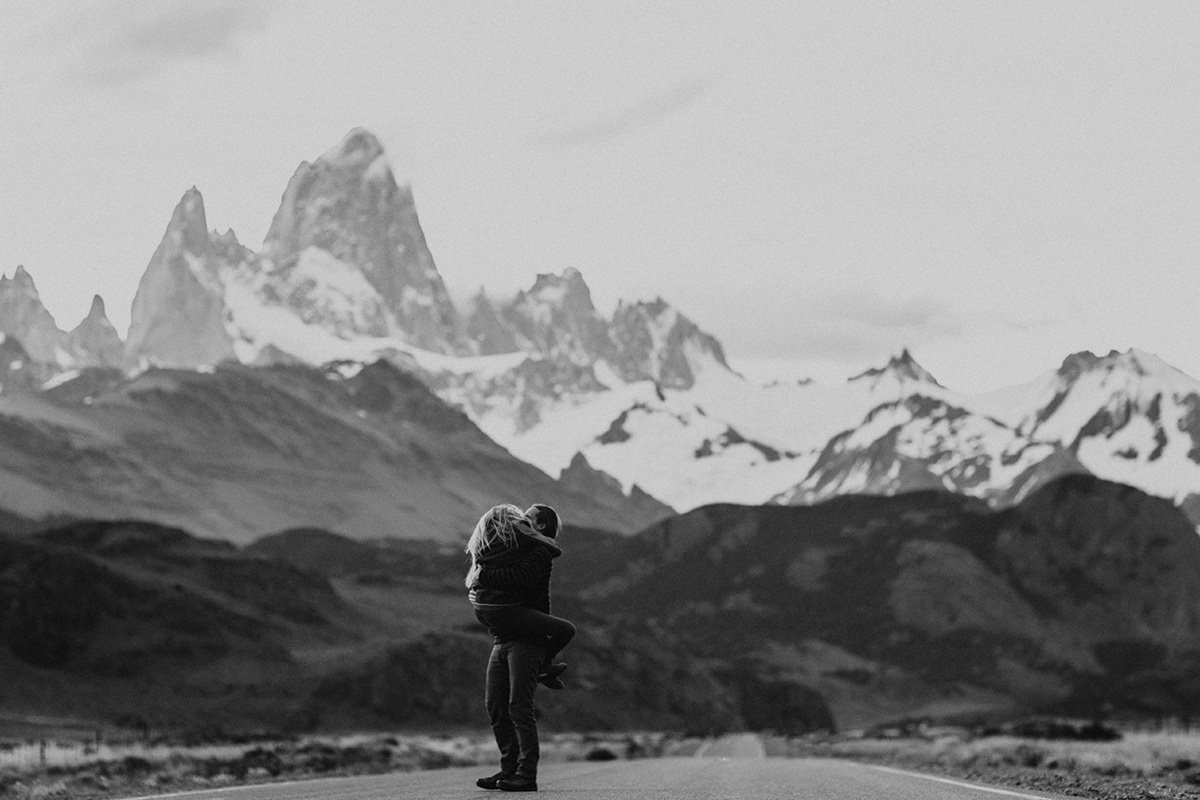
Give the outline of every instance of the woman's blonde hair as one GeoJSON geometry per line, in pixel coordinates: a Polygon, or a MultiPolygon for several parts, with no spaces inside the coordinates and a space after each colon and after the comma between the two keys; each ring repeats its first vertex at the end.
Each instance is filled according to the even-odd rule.
{"type": "Polygon", "coordinates": [[[520,508],[512,504],[501,504],[494,506],[482,515],[476,524],[464,550],[471,558],[471,565],[464,582],[467,587],[471,586],[479,572],[478,558],[485,550],[496,549],[507,549],[517,546],[522,527],[526,533],[531,532],[529,521],[520,508]]]}

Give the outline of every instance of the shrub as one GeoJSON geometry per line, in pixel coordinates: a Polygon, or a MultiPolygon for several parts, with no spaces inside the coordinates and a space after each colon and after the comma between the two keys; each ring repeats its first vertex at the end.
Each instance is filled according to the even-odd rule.
{"type": "Polygon", "coordinates": [[[588,751],[585,757],[585,761],[595,761],[595,762],[616,760],[619,758],[613,751],[606,747],[597,747],[588,751]]]}

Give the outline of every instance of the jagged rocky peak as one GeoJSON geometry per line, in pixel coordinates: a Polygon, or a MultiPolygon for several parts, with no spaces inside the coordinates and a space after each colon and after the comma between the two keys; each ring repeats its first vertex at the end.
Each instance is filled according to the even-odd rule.
{"type": "Polygon", "coordinates": [[[382,145],[372,133],[357,127],[343,138],[342,142],[311,163],[302,162],[290,180],[264,242],[264,255],[275,268],[288,269],[306,250],[315,249],[360,272],[380,296],[392,319],[389,332],[423,348],[443,352],[457,352],[465,349],[459,335],[459,318],[428,248],[410,187],[398,184],[382,145]]]}
{"type": "Polygon", "coordinates": [[[698,373],[709,363],[731,372],[720,342],[658,296],[654,301],[620,302],[612,320],[612,336],[617,349],[615,366],[624,380],[650,379],[667,388],[686,389],[694,385],[698,373]]]}
{"type": "Polygon", "coordinates": [[[167,229],[167,235],[174,235],[178,237],[179,246],[190,253],[201,254],[206,252],[210,242],[203,198],[197,187],[193,186],[180,198],[167,229]]]}
{"type": "Polygon", "coordinates": [[[37,297],[37,291],[33,279],[23,265],[18,265],[11,279],[0,274],[0,289],[18,290],[23,291],[37,297]]]}
{"type": "Polygon", "coordinates": [[[1058,375],[1069,381],[1073,381],[1077,379],[1083,374],[1092,370],[1101,363],[1101,358],[1089,351],[1080,351],[1067,356],[1058,370],[1058,375]]]}
{"type": "Polygon", "coordinates": [[[589,289],[580,271],[572,266],[563,271],[561,276],[550,273],[538,274],[534,284],[528,292],[528,298],[536,298],[537,302],[561,307],[566,313],[576,315],[580,314],[589,315],[596,312],[589,289]]]}
{"type": "Polygon", "coordinates": [[[914,382],[931,384],[938,387],[943,387],[928,371],[917,362],[908,349],[904,348],[898,356],[892,356],[884,367],[869,369],[850,378],[850,381],[869,380],[875,383],[887,376],[893,377],[902,383],[914,382]]]}
{"type": "Polygon", "coordinates": [[[1084,374],[1095,371],[1123,371],[1139,376],[1159,375],[1167,372],[1176,373],[1180,372],[1155,354],[1135,348],[1122,352],[1114,349],[1104,356],[1098,356],[1089,351],[1081,351],[1067,356],[1058,370],[1058,375],[1068,381],[1074,381],[1084,374]]]}
{"type": "Polygon", "coordinates": [[[362,171],[364,177],[375,180],[396,179],[387,161],[383,146],[377,137],[369,131],[361,127],[356,127],[346,134],[340,143],[326,152],[321,158],[328,163],[350,171],[362,171]]]}
{"type": "MultiPolygon", "coordinates": [[[[235,235],[230,231],[220,235],[213,231],[210,236],[208,256],[210,262],[216,264],[237,264],[250,263],[257,266],[258,262],[257,255],[239,242],[235,235]]],[[[222,280],[214,273],[213,277],[218,283],[222,280]]]]}
{"type": "Polygon", "coordinates": [[[235,232],[231,228],[227,228],[224,233],[219,233],[215,230],[211,231],[209,237],[209,245],[210,249],[220,252],[227,253],[235,253],[240,254],[244,252],[250,252],[240,242],[235,232]]]}
{"type": "Polygon", "coordinates": [[[1200,383],[1166,362],[1157,355],[1134,348],[1124,351],[1111,350],[1106,356],[1098,356],[1086,350],[1066,357],[1056,374],[1059,393],[1069,392],[1084,380],[1095,383],[1102,392],[1153,395],[1164,389],[1174,393],[1191,394],[1200,389],[1200,383]]]}
{"type": "Polygon", "coordinates": [[[88,313],[80,323],[76,330],[86,327],[93,327],[107,329],[111,329],[115,334],[116,330],[107,316],[105,303],[103,299],[99,294],[94,294],[88,313]]]}
{"type": "Polygon", "coordinates": [[[1178,371],[1156,355],[1136,348],[1132,348],[1123,353],[1114,350],[1110,352],[1108,357],[1118,366],[1127,368],[1138,375],[1143,376],[1158,374],[1167,371],[1177,372],[1178,371]]]}
{"type": "Polygon", "coordinates": [[[503,320],[496,306],[481,286],[478,292],[470,301],[465,318],[466,337],[476,352],[481,355],[490,355],[514,352],[520,349],[513,331],[503,320]]]}
{"type": "Polygon", "coordinates": [[[519,292],[513,302],[502,311],[503,317],[515,333],[518,344],[522,347],[551,357],[564,357],[576,363],[587,364],[610,358],[614,350],[607,323],[595,309],[588,286],[579,270],[568,267],[560,276],[549,273],[539,274],[530,290],[519,292]]]}
{"type": "Polygon", "coordinates": [[[107,316],[104,302],[100,295],[95,295],[88,314],[75,329],[67,335],[64,347],[76,364],[82,366],[102,366],[115,367],[121,365],[124,355],[124,347],[119,335],[107,316]]]}
{"type": "Polygon", "coordinates": [[[1071,449],[1087,467],[1100,476],[1150,488],[1155,493],[1181,500],[1194,488],[1193,470],[1200,461],[1200,383],[1149,352],[1133,349],[1123,352],[1113,350],[1102,357],[1083,350],[1068,357],[1046,388],[1040,406],[1026,414],[1020,429],[1030,437],[1059,442],[1071,449]],[[1153,464],[1154,478],[1144,485],[1137,468],[1153,464]]]}
{"type": "Polygon", "coordinates": [[[233,356],[232,338],[225,328],[226,311],[220,277],[221,268],[229,263],[253,258],[249,251],[227,240],[214,242],[214,235],[208,232],[203,197],[193,185],[182,197],[175,209],[161,241],[141,278],[131,309],[131,323],[125,347],[126,358],[134,363],[144,360],[165,365],[191,367],[215,363],[233,356]]]}
{"type": "Polygon", "coordinates": [[[11,278],[0,274],[0,292],[10,297],[21,296],[40,301],[40,297],[33,279],[23,265],[18,265],[11,278]]]}
{"type": "Polygon", "coordinates": [[[16,269],[11,279],[0,275],[0,333],[5,333],[19,340],[32,359],[45,363],[57,362],[63,333],[58,328],[53,317],[42,303],[32,277],[21,264],[16,269]]]}

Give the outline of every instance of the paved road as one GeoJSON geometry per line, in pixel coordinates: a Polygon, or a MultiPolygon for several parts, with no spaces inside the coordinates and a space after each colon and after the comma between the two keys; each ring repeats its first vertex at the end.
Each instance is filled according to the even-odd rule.
{"type": "MultiPolygon", "coordinates": [[[[599,763],[579,762],[543,765],[539,796],[601,800],[855,800],[996,800],[1000,798],[1044,799],[1052,796],[979,786],[841,761],[814,759],[763,759],[761,744],[753,737],[737,736],[718,740],[702,749],[707,755],[695,758],[655,759],[599,763]]],[[[184,800],[444,800],[510,796],[502,792],[489,793],[474,787],[474,778],[487,773],[486,768],[465,768],[353,778],[327,779],[154,796],[184,800]]]]}

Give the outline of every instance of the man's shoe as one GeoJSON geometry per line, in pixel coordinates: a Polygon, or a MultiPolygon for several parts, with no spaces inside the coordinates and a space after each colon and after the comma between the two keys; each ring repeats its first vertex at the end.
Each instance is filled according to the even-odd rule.
{"type": "Polygon", "coordinates": [[[513,777],[510,773],[499,772],[494,775],[476,779],[476,785],[480,788],[490,790],[498,790],[500,780],[513,777]]]}
{"type": "Polygon", "coordinates": [[[510,792],[534,792],[538,791],[536,780],[525,776],[517,775],[505,777],[498,779],[498,788],[503,791],[510,792]]]}

